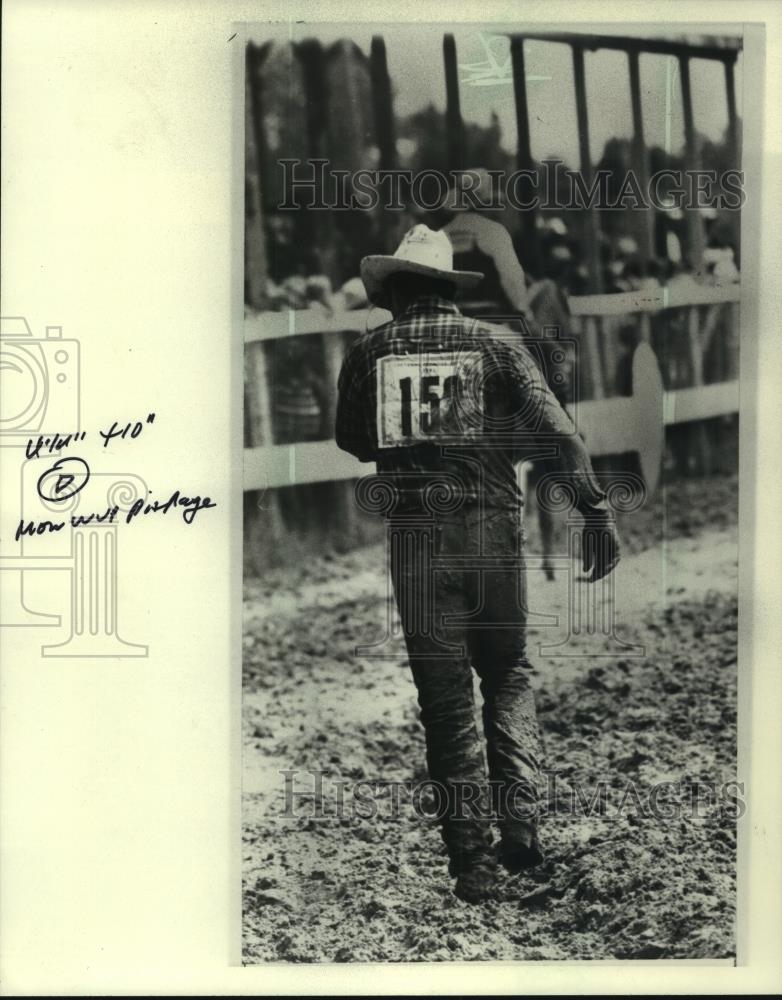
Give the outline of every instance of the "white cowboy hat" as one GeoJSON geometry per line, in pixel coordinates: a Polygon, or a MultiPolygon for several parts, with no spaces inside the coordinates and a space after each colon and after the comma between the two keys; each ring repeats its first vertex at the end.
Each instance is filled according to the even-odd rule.
{"type": "Polygon", "coordinates": [[[477,284],[484,276],[482,272],[453,270],[453,248],[449,237],[443,231],[435,231],[420,223],[407,232],[394,255],[370,255],[361,259],[361,274],[370,302],[379,306],[385,304],[384,284],[389,276],[398,273],[417,274],[448,281],[460,288],[469,288],[477,284]]]}

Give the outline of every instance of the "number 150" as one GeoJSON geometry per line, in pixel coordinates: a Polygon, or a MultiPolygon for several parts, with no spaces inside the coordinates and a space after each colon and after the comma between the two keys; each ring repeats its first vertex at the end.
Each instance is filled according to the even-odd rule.
{"type": "MultiPolygon", "coordinates": [[[[452,375],[445,378],[442,387],[442,397],[440,393],[440,375],[421,376],[419,387],[419,395],[418,428],[422,434],[433,435],[441,429],[441,399],[444,399],[449,407],[452,403],[458,387],[458,376],[452,375]]],[[[405,377],[400,380],[401,406],[401,427],[403,436],[413,436],[412,387],[412,377],[405,377]]]]}

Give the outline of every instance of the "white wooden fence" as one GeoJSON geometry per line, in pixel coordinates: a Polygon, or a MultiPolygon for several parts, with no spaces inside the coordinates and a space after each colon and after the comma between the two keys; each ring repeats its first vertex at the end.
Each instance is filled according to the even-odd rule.
{"type": "MultiPolygon", "coordinates": [[[[657,288],[636,292],[570,297],[569,308],[581,339],[581,364],[588,365],[593,398],[575,405],[576,421],[593,455],[604,455],[638,449],[647,473],[656,484],[656,472],[651,473],[664,425],[696,421],[738,412],[738,345],[740,288],[738,284],[721,287],[693,285],[685,287],[657,288]],[[687,320],[685,337],[692,385],[666,391],[649,384],[643,392],[636,373],[632,397],[611,397],[611,373],[617,344],[616,325],[637,322],[640,342],[651,342],[651,317],[674,310],[686,310],[687,320]],[[704,385],[703,361],[724,309],[730,308],[729,379],[704,385]]],[[[336,380],[346,345],[342,334],[372,329],[391,318],[384,310],[354,310],[330,314],[324,309],[249,314],[245,320],[245,400],[249,446],[244,449],[244,490],[249,491],[301,484],[347,480],[367,474],[372,468],[337,448],[334,439],[277,445],[273,444],[270,393],[265,346],[271,340],[317,333],[324,337],[326,377],[336,402],[336,380]]],[[[647,361],[639,371],[643,381],[659,381],[659,370],[651,372],[647,361]]]]}

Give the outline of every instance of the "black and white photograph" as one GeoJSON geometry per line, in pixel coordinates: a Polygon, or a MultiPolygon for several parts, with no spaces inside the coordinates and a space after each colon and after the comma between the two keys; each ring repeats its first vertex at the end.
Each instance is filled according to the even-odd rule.
{"type": "Polygon", "coordinates": [[[782,679],[778,666],[782,510],[778,450],[782,144],[782,7],[767,0],[535,0],[450,4],[437,0],[135,0],[3,0],[0,336],[0,996],[780,995],[782,679]]]}
{"type": "Polygon", "coordinates": [[[777,636],[782,596],[779,319],[782,246],[782,7],[767,0],[535,0],[448,4],[431,0],[133,0],[4,0],[2,15],[2,206],[0,301],[0,996],[780,995],[782,900],[782,687],[777,636]]]}
{"type": "Polygon", "coordinates": [[[743,25],[664,24],[341,23],[301,21],[247,23],[243,35],[244,302],[242,713],[242,959],[246,966],[268,963],[401,963],[697,960],[736,963],[740,836],[748,802],[738,749],[739,411],[742,347],[758,333],[745,323],[745,157],[760,155],[743,140],[744,107],[761,101],[756,80],[743,25]]]}

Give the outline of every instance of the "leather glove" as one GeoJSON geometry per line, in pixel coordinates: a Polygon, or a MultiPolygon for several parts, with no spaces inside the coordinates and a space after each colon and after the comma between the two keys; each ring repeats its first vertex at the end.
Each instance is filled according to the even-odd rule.
{"type": "Polygon", "coordinates": [[[595,582],[606,576],[615,568],[620,558],[620,543],[613,516],[609,511],[599,508],[586,508],[581,511],[584,517],[584,524],[582,538],[582,566],[588,582],[595,582]]]}

